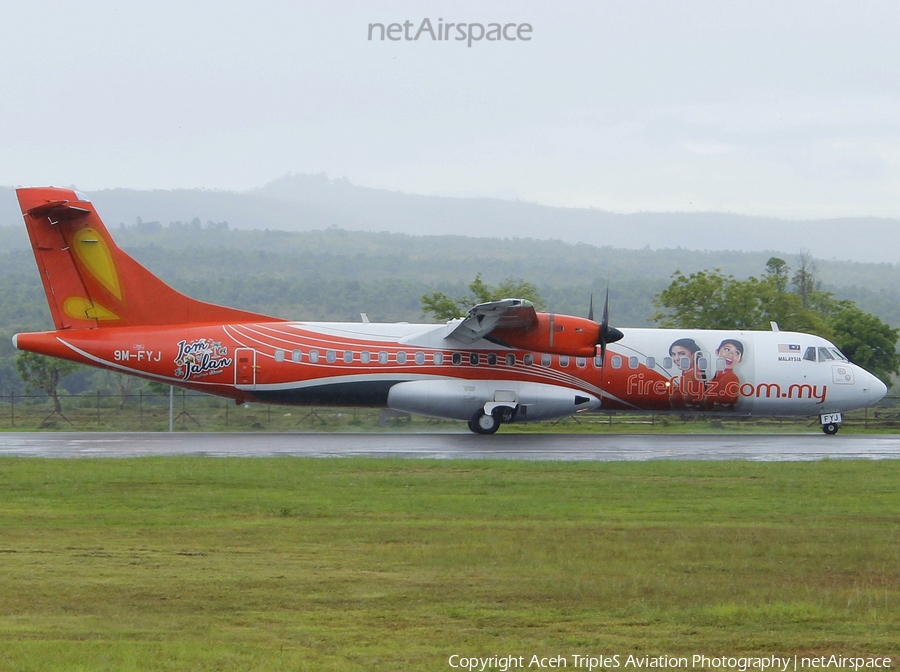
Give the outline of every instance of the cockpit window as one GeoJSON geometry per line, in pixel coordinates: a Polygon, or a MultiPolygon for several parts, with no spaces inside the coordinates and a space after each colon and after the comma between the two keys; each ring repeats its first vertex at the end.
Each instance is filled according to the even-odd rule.
{"type": "Polygon", "coordinates": [[[823,347],[818,348],[819,361],[827,361],[835,359],[834,355],[829,351],[829,348],[823,347]]]}
{"type": "Polygon", "coordinates": [[[817,360],[816,353],[816,348],[811,346],[806,349],[806,350],[802,358],[807,361],[811,361],[815,362],[817,360]]]}
{"type": "Polygon", "coordinates": [[[846,356],[843,355],[837,348],[831,347],[828,349],[834,354],[837,359],[845,361],[849,361],[846,356]]]}

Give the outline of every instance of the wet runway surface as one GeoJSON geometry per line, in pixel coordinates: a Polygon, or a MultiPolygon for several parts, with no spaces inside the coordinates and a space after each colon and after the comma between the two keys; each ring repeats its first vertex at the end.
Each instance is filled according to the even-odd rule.
{"type": "Polygon", "coordinates": [[[691,460],[806,461],[826,459],[900,459],[900,435],[840,435],[830,437],[820,433],[797,435],[601,435],[503,434],[480,436],[467,433],[443,434],[345,434],[103,433],[0,433],[0,456],[51,457],[55,458],[190,455],[250,457],[292,456],[321,457],[346,457],[357,456],[444,459],[498,459],[588,461],[639,461],[668,459],[691,460]]]}

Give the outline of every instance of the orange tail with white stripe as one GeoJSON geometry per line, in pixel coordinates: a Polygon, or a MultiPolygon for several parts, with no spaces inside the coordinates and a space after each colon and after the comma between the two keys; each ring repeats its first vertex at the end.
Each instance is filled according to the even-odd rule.
{"type": "Polygon", "coordinates": [[[83,195],[68,189],[48,188],[18,188],[17,195],[27,228],[56,330],[69,329],[162,325],[190,323],[261,321],[282,321],[275,318],[194,300],[174,290],[117,247],[92,205],[83,195]]]}

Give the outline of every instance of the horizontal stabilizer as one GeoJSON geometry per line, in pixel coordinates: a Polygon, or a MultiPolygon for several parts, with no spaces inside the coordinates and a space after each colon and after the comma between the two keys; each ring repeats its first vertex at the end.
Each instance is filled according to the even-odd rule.
{"type": "Polygon", "coordinates": [[[51,218],[57,218],[73,219],[90,214],[90,210],[83,206],[88,204],[78,201],[72,202],[64,200],[52,201],[30,208],[27,212],[23,213],[35,218],[47,216],[51,218]]]}

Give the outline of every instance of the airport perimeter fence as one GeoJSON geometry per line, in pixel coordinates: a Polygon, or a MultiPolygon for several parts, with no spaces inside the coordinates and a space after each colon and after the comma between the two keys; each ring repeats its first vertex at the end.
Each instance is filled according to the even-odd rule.
{"type": "MultiPolygon", "coordinates": [[[[170,395],[144,392],[123,395],[97,392],[59,395],[60,410],[56,412],[52,399],[46,395],[0,394],[0,431],[135,431],[164,432],[170,429],[181,432],[252,431],[298,432],[321,431],[438,431],[465,430],[465,423],[419,417],[386,409],[319,407],[298,407],[251,403],[236,405],[234,401],[176,389],[170,400],[170,395]]],[[[597,411],[555,421],[530,423],[516,427],[545,431],[601,432],[646,431],[801,431],[818,428],[818,418],[775,418],[764,416],[737,418],[728,416],[631,413],[597,411]]],[[[874,407],[845,414],[843,427],[881,431],[900,431],[900,396],[887,396],[874,407]]]]}
{"type": "Polygon", "coordinates": [[[74,394],[59,394],[60,409],[56,410],[53,400],[47,395],[13,393],[0,396],[0,431],[146,431],[151,432],[182,431],[330,431],[409,426],[413,421],[409,415],[367,408],[297,407],[253,403],[237,404],[232,400],[175,389],[173,396],[139,391],[128,395],[97,392],[74,394]]]}

